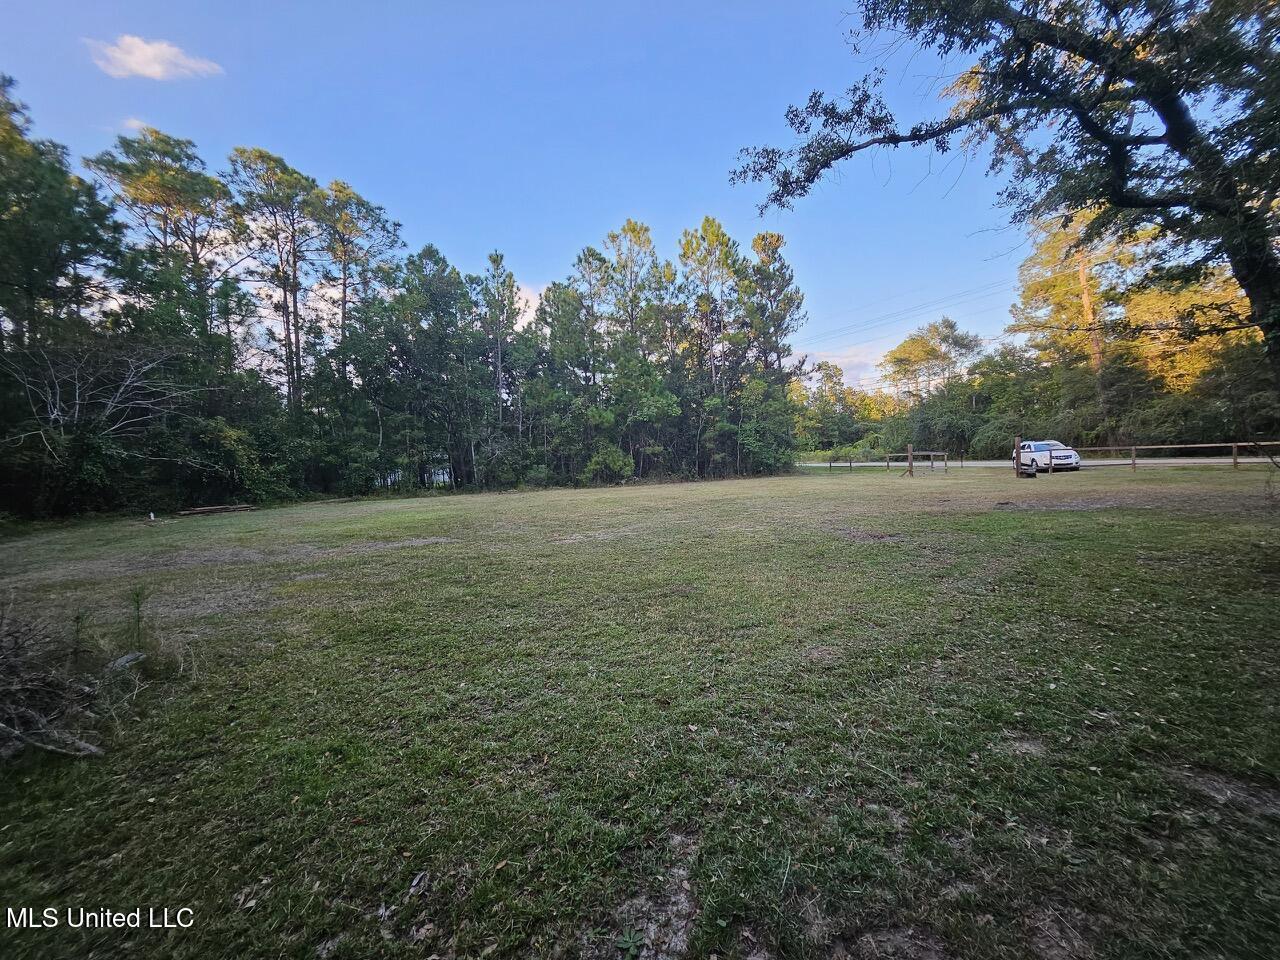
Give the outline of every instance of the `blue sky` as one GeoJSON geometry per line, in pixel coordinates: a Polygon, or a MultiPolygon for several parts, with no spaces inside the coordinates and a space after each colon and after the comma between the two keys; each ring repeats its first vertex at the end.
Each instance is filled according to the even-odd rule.
{"type": "MultiPolygon", "coordinates": [[[[566,275],[577,252],[632,216],[651,225],[662,255],[675,258],[679,233],[710,213],[745,245],[761,228],[781,232],[807,301],[810,323],[796,338],[797,348],[842,362],[851,378],[874,378],[874,360],[904,334],[946,312],[964,327],[990,336],[1003,328],[1025,242],[994,203],[997,185],[985,176],[986,162],[911,151],[854,160],[792,211],[755,213],[763,189],[727,183],[739,148],[786,140],[783,110],[813,89],[840,90],[868,64],[848,47],[843,2],[528,3],[132,2],[60,2],[11,6],[0,46],[0,69],[14,75],[40,135],[66,143],[76,158],[99,151],[136,120],[196,141],[212,169],[237,145],[264,146],[321,181],[345,179],[400,220],[410,246],[433,242],[463,270],[480,271],[487,251],[500,248],[523,285],[534,291],[566,275]],[[130,70],[103,52],[124,34],[171,44],[188,58],[189,77],[110,76],[130,70]]],[[[934,61],[903,53],[887,59],[889,100],[907,120],[937,109],[934,61]]]]}

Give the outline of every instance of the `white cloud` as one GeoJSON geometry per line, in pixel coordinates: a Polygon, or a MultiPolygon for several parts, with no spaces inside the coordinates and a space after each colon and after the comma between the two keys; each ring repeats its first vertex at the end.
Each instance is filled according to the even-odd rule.
{"type": "Polygon", "coordinates": [[[150,125],[147,122],[136,117],[129,117],[124,120],[121,125],[123,128],[131,132],[139,132],[150,125]]]}
{"type": "Polygon", "coordinates": [[[861,345],[847,348],[827,351],[816,350],[809,352],[810,362],[826,361],[836,364],[844,372],[846,384],[864,389],[876,389],[876,383],[882,376],[876,367],[886,353],[885,348],[879,346],[861,345]]]}
{"type": "Polygon", "coordinates": [[[541,288],[532,287],[522,284],[517,284],[516,300],[519,311],[519,316],[515,324],[515,329],[522,329],[533,321],[541,294],[545,290],[545,286],[541,288]]]}
{"type": "Polygon", "coordinates": [[[94,63],[108,75],[117,78],[136,76],[156,80],[165,80],[209,76],[223,73],[222,67],[213,61],[191,56],[175,45],[163,40],[149,41],[134,35],[123,34],[112,43],[94,40],[86,41],[92,51],[94,63]]]}

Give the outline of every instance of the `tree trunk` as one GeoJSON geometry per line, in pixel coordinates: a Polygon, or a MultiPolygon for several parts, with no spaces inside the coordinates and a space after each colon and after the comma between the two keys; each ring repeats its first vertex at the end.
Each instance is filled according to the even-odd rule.
{"type": "Polygon", "coordinates": [[[23,288],[23,304],[13,318],[12,344],[14,349],[23,349],[35,342],[37,313],[36,306],[37,299],[34,289],[29,284],[23,288]]]}
{"type": "Polygon", "coordinates": [[[1265,351],[1276,390],[1280,393],[1280,278],[1273,277],[1266,290],[1259,290],[1250,296],[1252,314],[1263,333],[1265,351]]]}
{"type": "Polygon", "coordinates": [[[301,328],[299,302],[299,269],[296,251],[293,256],[292,277],[292,303],[294,346],[295,390],[299,404],[302,392],[301,388],[303,367],[302,363],[301,328]]]}
{"type": "Polygon", "coordinates": [[[496,359],[495,370],[496,423],[500,433],[502,426],[502,344],[500,333],[495,339],[495,355],[496,359]]]}
{"type": "Polygon", "coordinates": [[[1077,252],[1077,262],[1083,321],[1090,338],[1090,365],[1096,376],[1101,370],[1102,364],[1103,344],[1101,331],[1096,325],[1096,319],[1089,282],[1088,270],[1084,250],[1077,252]]]}
{"type": "Polygon", "coordinates": [[[224,354],[225,366],[225,374],[230,375],[234,370],[234,364],[235,360],[231,308],[229,301],[220,299],[219,308],[223,313],[223,323],[226,346],[224,354]]]}
{"type": "Polygon", "coordinates": [[[347,328],[349,279],[349,266],[345,261],[342,265],[341,295],[339,333],[339,344],[345,343],[347,328]]]}
{"type": "MultiPolygon", "coordinates": [[[[344,258],[342,264],[340,313],[338,343],[340,347],[346,344],[347,325],[350,267],[344,258]]],[[[342,378],[345,384],[350,382],[350,373],[345,352],[341,359],[340,370],[342,378]]]]}
{"type": "Polygon", "coordinates": [[[1257,230],[1258,236],[1243,237],[1229,257],[1234,276],[1248,299],[1250,306],[1250,319],[1262,331],[1265,352],[1276,390],[1280,393],[1280,258],[1274,251],[1265,230],[1257,230]]]}
{"type": "Polygon", "coordinates": [[[289,407],[292,410],[296,404],[294,381],[293,346],[292,327],[288,284],[285,280],[280,286],[282,296],[281,307],[283,341],[285,349],[286,394],[289,407]]]}
{"type": "Polygon", "coordinates": [[[212,286],[208,278],[205,266],[201,259],[197,242],[193,236],[188,239],[186,252],[191,280],[199,314],[199,321],[202,329],[206,336],[212,334],[214,327],[214,314],[212,286]]]}

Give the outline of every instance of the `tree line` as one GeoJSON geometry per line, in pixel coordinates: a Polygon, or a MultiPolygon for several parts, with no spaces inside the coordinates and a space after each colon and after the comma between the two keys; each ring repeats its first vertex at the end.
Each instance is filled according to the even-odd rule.
{"type": "Polygon", "coordinates": [[[85,160],[91,179],[75,174],[65,147],[32,136],[29,118],[7,77],[0,84],[0,411],[4,428],[0,483],[8,510],[25,514],[54,514],[378,491],[609,482],[637,478],[699,478],[775,472],[791,466],[794,424],[790,390],[801,370],[787,340],[804,320],[803,302],[778,234],[761,232],[746,251],[711,217],[682,235],[675,258],[660,257],[647,226],[632,220],[580,253],[565,279],[547,286],[534,307],[497,251],[479,274],[464,273],[432,245],[406,254],[397,222],[343,181],[323,185],[263,148],[236,148],[223,169],[210,172],[193,143],[150,128],[118,138],[113,148],[85,160]]]}
{"type": "Polygon", "coordinates": [[[795,448],[901,449],[904,443],[1002,457],[1014,433],[1082,444],[1273,439],[1280,434],[1280,157],[1275,132],[1280,100],[1280,6],[1263,0],[1208,5],[865,0],[855,5],[854,42],[906,36],[954,65],[945,112],[902,123],[881,93],[884,71],[872,69],[835,97],[816,92],[786,113],[793,143],[745,150],[734,180],[766,184],[765,206],[788,207],[857,154],[913,146],[984,154],[1001,180],[999,197],[1034,240],[1009,329],[989,343],[942,317],[887,352],[875,383],[847,384],[837,366],[795,358],[788,343],[805,314],[779,235],[762,232],[745,251],[711,218],[684,234],[674,258],[659,257],[646,226],[631,221],[579,255],[566,278],[543,291],[532,311],[499,253],[477,274],[462,273],[433,246],[406,255],[397,223],[342,181],[323,186],[264,149],[240,148],[211,173],[191,142],[148,129],[85,161],[91,178],[75,175],[64,147],[36,137],[7,77],[0,87],[0,490],[8,510],[43,514],[431,487],[478,488],[767,473],[788,468],[795,448]]]}
{"type": "Polygon", "coordinates": [[[792,388],[799,411],[796,432],[798,448],[840,458],[868,458],[905,449],[906,444],[982,458],[1006,458],[1014,435],[1058,440],[1078,446],[1280,440],[1280,398],[1270,374],[1263,334],[1249,321],[1250,304],[1228,270],[1211,271],[1193,280],[1152,280],[1172,252],[1151,232],[1121,240],[1089,238],[1087,214],[1065,228],[1057,221],[1040,224],[1032,231],[1033,249],[1020,269],[1018,294],[1005,332],[989,340],[965,331],[947,317],[925,325],[886,352],[873,379],[848,383],[836,363],[818,361],[807,381],[792,388]],[[1215,320],[1214,330],[1203,329],[1205,316],[1215,320]]]}

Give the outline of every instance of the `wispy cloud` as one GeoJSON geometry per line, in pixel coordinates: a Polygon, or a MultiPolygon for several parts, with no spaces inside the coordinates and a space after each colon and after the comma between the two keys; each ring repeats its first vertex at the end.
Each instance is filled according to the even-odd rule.
{"type": "Polygon", "coordinates": [[[136,117],[129,117],[124,120],[121,125],[124,129],[134,133],[139,132],[150,125],[145,121],[136,117]]]}
{"type": "Polygon", "coordinates": [[[87,40],[95,64],[110,76],[117,78],[140,77],[156,80],[167,80],[209,76],[223,73],[222,67],[214,61],[189,55],[176,45],[163,40],[147,40],[137,36],[123,34],[112,43],[96,40],[87,40]]]}

